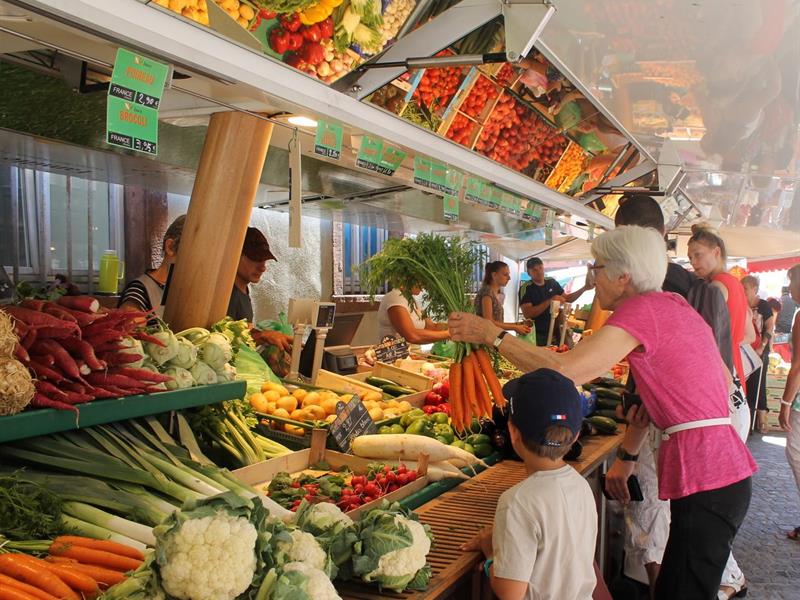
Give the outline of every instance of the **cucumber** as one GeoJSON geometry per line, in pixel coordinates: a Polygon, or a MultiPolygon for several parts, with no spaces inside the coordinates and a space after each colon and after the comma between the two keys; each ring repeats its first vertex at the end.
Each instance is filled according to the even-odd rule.
{"type": "Polygon", "coordinates": [[[621,400],[616,400],[608,398],[598,397],[597,402],[597,408],[601,410],[609,410],[613,411],[621,404],[621,400]]]}
{"type": "Polygon", "coordinates": [[[370,385],[381,388],[385,386],[395,386],[399,385],[395,382],[384,378],[370,376],[366,378],[365,382],[370,385]]]}
{"type": "Polygon", "coordinates": [[[617,417],[615,410],[602,409],[595,412],[596,415],[611,419],[618,423],[626,423],[625,419],[617,417]]]}
{"type": "Polygon", "coordinates": [[[615,379],[606,377],[601,377],[596,379],[592,382],[596,385],[610,388],[614,388],[625,389],[627,384],[624,384],[615,379]]]}
{"type": "Polygon", "coordinates": [[[615,400],[622,401],[622,395],[621,391],[613,389],[598,386],[594,390],[598,398],[605,398],[615,400]]]}
{"type": "Polygon", "coordinates": [[[415,390],[409,388],[405,388],[395,384],[390,385],[385,385],[381,388],[383,392],[392,396],[396,397],[414,394],[418,392],[415,390]]]}
{"type": "Polygon", "coordinates": [[[614,420],[604,416],[598,415],[592,415],[586,419],[599,433],[611,435],[617,433],[617,424],[614,420]]]}

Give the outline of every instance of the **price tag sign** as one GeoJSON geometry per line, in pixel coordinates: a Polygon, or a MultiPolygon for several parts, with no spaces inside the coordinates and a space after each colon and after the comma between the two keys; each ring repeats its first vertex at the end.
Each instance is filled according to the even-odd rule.
{"type": "Polygon", "coordinates": [[[391,145],[382,140],[368,135],[363,135],[356,163],[358,167],[380,173],[384,175],[392,176],[403,162],[407,155],[407,153],[399,148],[391,145]]]}
{"type": "Polygon", "coordinates": [[[108,92],[106,141],[110,144],[154,155],[157,154],[158,122],[158,112],[170,66],[121,48],[117,52],[108,92]]]}
{"type": "Polygon", "coordinates": [[[379,344],[374,347],[377,361],[388,364],[392,364],[397,360],[407,358],[409,354],[408,344],[404,338],[400,337],[396,338],[387,338],[379,344]]]}
{"type": "Polygon", "coordinates": [[[446,195],[443,198],[443,211],[445,220],[452,222],[457,222],[459,219],[459,201],[456,196],[446,195]]]}
{"type": "Polygon", "coordinates": [[[545,242],[548,246],[553,244],[553,230],[555,219],[555,214],[553,210],[547,210],[545,221],[545,242]]]}
{"type": "Polygon", "coordinates": [[[446,164],[429,158],[424,156],[415,156],[414,163],[414,183],[423,187],[446,194],[453,195],[457,195],[463,183],[464,177],[463,173],[456,169],[448,167],[446,164]]]}
{"type": "Polygon", "coordinates": [[[354,396],[348,403],[339,402],[337,406],[337,416],[330,426],[330,433],[340,450],[345,453],[350,451],[352,440],[358,436],[376,433],[377,429],[366,408],[358,396],[354,396]]]}
{"type": "Polygon", "coordinates": [[[467,177],[465,193],[465,199],[473,202],[482,203],[483,201],[482,190],[486,182],[480,178],[476,177],[467,177]]]}
{"type": "Polygon", "coordinates": [[[314,152],[319,155],[338,160],[341,155],[343,140],[343,128],[340,124],[319,120],[317,125],[314,152]]]}

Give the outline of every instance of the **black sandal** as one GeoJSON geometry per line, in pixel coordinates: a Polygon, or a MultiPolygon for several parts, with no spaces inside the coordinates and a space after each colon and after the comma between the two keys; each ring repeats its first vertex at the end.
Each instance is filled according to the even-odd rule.
{"type": "Polygon", "coordinates": [[[796,541],[800,541],[800,526],[798,526],[788,533],[787,534],[788,538],[796,541]]]}

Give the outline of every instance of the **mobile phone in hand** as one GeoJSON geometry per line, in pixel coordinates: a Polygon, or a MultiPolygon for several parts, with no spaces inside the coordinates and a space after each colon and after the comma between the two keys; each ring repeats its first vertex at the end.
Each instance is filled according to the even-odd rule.
{"type": "MultiPolygon", "coordinates": [[[[627,482],[627,486],[631,501],[638,502],[643,501],[643,495],[638,479],[635,475],[631,475],[627,482]]],[[[602,492],[605,497],[610,500],[616,500],[606,491],[606,476],[604,474],[600,476],[600,483],[602,492]]]]}
{"type": "Polygon", "coordinates": [[[622,393],[622,404],[623,414],[626,418],[629,411],[632,406],[642,406],[642,401],[641,397],[637,394],[626,391],[622,393]]]}

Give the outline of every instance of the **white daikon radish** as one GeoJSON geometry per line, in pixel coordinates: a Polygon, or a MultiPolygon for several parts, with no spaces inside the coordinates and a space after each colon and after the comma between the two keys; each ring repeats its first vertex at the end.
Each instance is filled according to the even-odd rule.
{"type": "Polygon", "coordinates": [[[431,463],[439,462],[453,459],[460,459],[470,465],[477,464],[488,467],[484,462],[463,449],[447,445],[434,439],[425,436],[404,434],[377,434],[356,437],[352,443],[352,450],[355,455],[367,458],[417,460],[420,454],[427,454],[431,463]]]}

